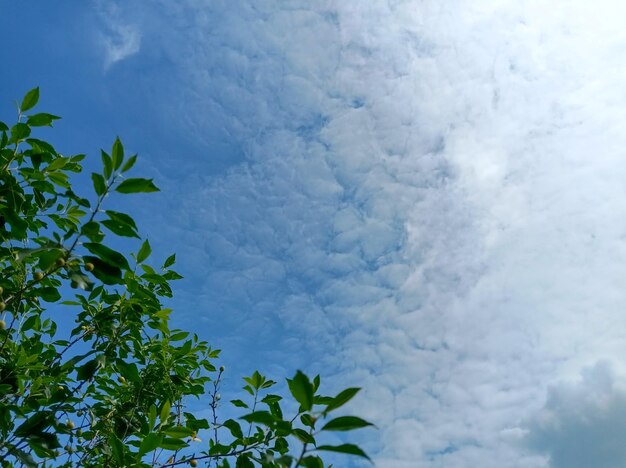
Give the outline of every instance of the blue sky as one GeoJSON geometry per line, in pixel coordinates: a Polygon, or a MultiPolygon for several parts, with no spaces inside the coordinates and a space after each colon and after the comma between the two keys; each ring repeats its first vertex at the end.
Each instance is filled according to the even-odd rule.
{"type": "Polygon", "coordinates": [[[141,153],[137,171],[154,178],[163,191],[127,204],[162,258],[176,250],[184,280],[177,285],[175,305],[179,325],[193,328],[221,348],[235,388],[238,376],[257,367],[276,378],[289,376],[297,367],[319,372],[338,388],[357,384],[365,389],[353,408],[380,428],[360,437],[380,467],[607,468],[622,466],[626,455],[626,338],[626,180],[625,5],[612,0],[554,2],[546,12],[543,2],[503,0],[452,1],[204,1],[76,2],[2,2],[0,58],[5,67],[0,79],[1,119],[11,115],[11,103],[36,84],[42,88],[41,108],[63,116],[49,137],[67,152],[86,151],[93,155],[120,134],[129,150],[141,153]]]}

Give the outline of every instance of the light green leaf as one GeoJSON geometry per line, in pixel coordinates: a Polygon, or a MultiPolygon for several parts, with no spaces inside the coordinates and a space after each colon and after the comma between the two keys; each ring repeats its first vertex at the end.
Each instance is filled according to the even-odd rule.
{"type": "Polygon", "coordinates": [[[171,405],[169,400],[166,400],[163,404],[160,414],[160,422],[161,426],[166,425],[170,415],[170,413],[171,405]]]}

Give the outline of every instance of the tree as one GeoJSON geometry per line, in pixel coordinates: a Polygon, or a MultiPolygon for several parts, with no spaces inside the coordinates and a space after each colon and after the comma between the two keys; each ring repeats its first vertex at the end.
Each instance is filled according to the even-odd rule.
{"type": "Polygon", "coordinates": [[[193,333],[169,327],[170,310],[162,303],[172,296],[171,282],[182,277],[173,270],[175,255],[170,256],[159,269],[147,263],[152,251],[148,240],[141,241],[136,223],[130,215],[104,208],[106,195],[153,192],[159,190],[151,179],[127,177],[138,156],[127,156],[120,140],[116,139],[110,152],[101,151],[102,172],[90,174],[95,194],[92,202],[76,193],[70,176],[81,172],[84,155],[63,156],[49,143],[31,136],[36,127],[49,126],[60,117],[45,113],[31,113],[39,98],[38,87],[28,92],[19,106],[17,123],[10,127],[0,121],[0,461],[3,466],[168,466],[208,464],[220,467],[324,467],[320,452],[328,451],[368,457],[356,444],[329,446],[317,442],[327,431],[347,431],[372,425],[357,416],[341,416],[330,420],[329,415],[356,395],[358,388],[348,388],[332,398],[319,394],[320,376],[311,379],[299,370],[288,382],[289,400],[270,392],[275,382],[257,372],[243,380],[251,401],[232,400],[233,410],[243,413],[239,418],[221,420],[219,388],[225,368],[214,365],[219,353],[193,333]],[[137,242],[138,251],[126,255],[104,244],[113,235],[137,242]],[[212,417],[202,419],[187,411],[190,397],[205,398],[212,417]],[[297,411],[287,417],[280,405],[286,402],[297,411]],[[67,323],[73,317],[75,327],[57,326],[60,319],[67,323]]]}

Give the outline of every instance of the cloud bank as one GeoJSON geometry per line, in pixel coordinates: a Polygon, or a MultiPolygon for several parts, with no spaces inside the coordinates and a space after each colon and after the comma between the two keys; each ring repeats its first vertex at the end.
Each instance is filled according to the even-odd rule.
{"type": "MultiPolygon", "coordinates": [[[[615,360],[615,382],[623,380],[626,256],[626,159],[626,96],[623,91],[626,62],[620,59],[626,40],[621,23],[626,7],[617,2],[564,1],[549,7],[533,1],[253,2],[188,2],[156,2],[148,13],[124,4],[124,15],[140,25],[143,37],[184,77],[184,84],[175,95],[161,97],[168,116],[181,114],[190,138],[199,138],[217,124],[241,146],[245,159],[218,176],[184,175],[185,197],[172,199],[165,212],[181,211],[168,233],[184,245],[196,309],[210,328],[217,320],[237,340],[256,340],[255,356],[272,356],[288,368],[312,361],[323,373],[366,388],[358,410],[381,428],[364,440],[380,467],[564,467],[561,451],[574,437],[537,420],[527,428],[528,413],[557,411],[556,421],[569,421],[570,397],[549,385],[578,375],[581,369],[602,359],[615,360]],[[539,455],[525,444],[526,430],[546,436],[539,455]]],[[[585,452],[596,458],[591,466],[610,467],[615,455],[599,448],[585,452]]],[[[583,428],[606,435],[612,420],[599,418],[583,428]]],[[[168,162],[156,163],[166,181],[168,162]]]]}
{"type": "Polygon", "coordinates": [[[530,421],[527,442],[532,449],[549,454],[551,468],[584,468],[592,466],[601,466],[605,468],[615,468],[622,467],[626,458],[626,446],[623,441],[626,434],[626,392],[624,388],[619,388],[607,363],[600,363],[584,370],[582,374],[582,381],[577,384],[561,384],[550,388],[546,405],[530,421]]]}

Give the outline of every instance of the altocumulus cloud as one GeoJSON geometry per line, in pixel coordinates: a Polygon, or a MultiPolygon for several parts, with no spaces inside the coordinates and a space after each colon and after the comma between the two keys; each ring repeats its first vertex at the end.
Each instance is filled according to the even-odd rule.
{"type": "Polygon", "coordinates": [[[141,42],[141,36],[138,28],[134,24],[127,23],[120,8],[113,3],[108,3],[99,1],[95,4],[102,24],[104,25],[99,35],[99,42],[104,54],[104,66],[105,70],[114,64],[127,58],[135,54],[140,50],[141,42]]]}
{"type": "MultiPolygon", "coordinates": [[[[161,97],[170,117],[183,108],[190,138],[200,138],[217,124],[241,145],[246,160],[217,177],[185,176],[185,197],[170,201],[183,212],[169,230],[185,245],[200,289],[193,294],[206,308],[226,310],[238,326],[234,334],[266,334],[266,355],[278,346],[276,357],[290,367],[309,360],[300,350],[306,349],[324,372],[366,388],[358,409],[381,429],[363,439],[381,467],[561,467],[577,431],[597,434],[591,440],[617,435],[606,408],[621,408],[623,398],[602,383],[603,371],[589,372],[580,390],[549,387],[599,360],[614,360],[614,388],[623,383],[626,315],[626,158],[626,95],[624,91],[626,35],[621,23],[626,7],[621,2],[566,1],[549,5],[531,1],[263,1],[207,2],[202,1],[155,2],[148,12],[120,3],[124,18],[138,25],[145,40],[174,66],[186,85],[173,95],[161,97]],[[589,386],[600,390],[587,396],[585,411],[600,411],[591,423],[576,417],[570,407],[589,386]],[[551,426],[549,420],[574,424],[570,431],[551,426]],[[544,415],[528,422],[528,414],[544,415]]],[[[597,468],[614,466],[615,453],[599,448],[586,451],[597,468]]]]}

